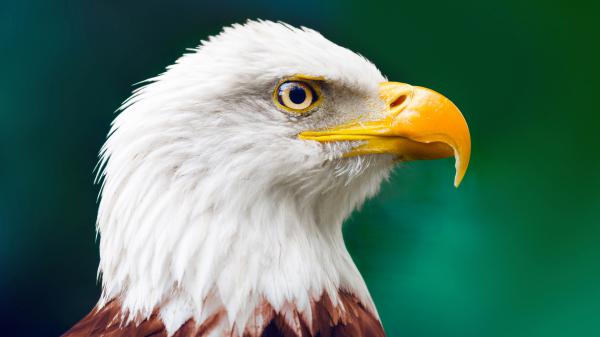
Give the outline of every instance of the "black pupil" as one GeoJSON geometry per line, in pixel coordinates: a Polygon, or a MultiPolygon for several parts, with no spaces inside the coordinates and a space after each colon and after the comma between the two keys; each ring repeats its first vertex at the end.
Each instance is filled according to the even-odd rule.
{"type": "Polygon", "coordinates": [[[300,86],[296,85],[294,86],[293,86],[289,92],[289,97],[291,101],[295,104],[299,104],[304,103],[306,98],[306,94],[305,89],[300,86]]]}

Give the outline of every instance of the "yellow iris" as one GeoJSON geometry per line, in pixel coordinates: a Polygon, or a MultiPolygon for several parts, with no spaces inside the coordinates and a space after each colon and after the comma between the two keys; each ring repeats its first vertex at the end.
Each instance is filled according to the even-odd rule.
{"type": "Polygon", "coordinates": [[[287,112],[292,112],[298,114],[303,114],[315,108],[321,100],[320,87],[316,80],[306,79],[302,77],[295,76],[284,80],[276,87],[273,96],[274,101],[279,108],[287,112]]]}

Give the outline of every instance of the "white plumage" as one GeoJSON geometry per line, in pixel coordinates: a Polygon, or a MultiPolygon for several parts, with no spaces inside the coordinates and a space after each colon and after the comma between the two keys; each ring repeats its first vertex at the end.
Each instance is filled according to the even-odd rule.
{"type": "Polygon", "coordinates": [[[297,139],[299,132],[340,124],[382,109],[377,85],[386,80],[375,66],[362,57],[329,41],[313,30],[265,21],[250,21],[244,25],[233,25],[182,57],[164,73],[150,80],[124,103],[101,153],[100,169],[103,182],[97,225],[100,236],[100,272],[102,280],[101,304],[118,297],[130,319],[147,318],[157,307],[168,331],[172,333],[191,317],[199,324],[221,307],[226,308],[228,326],[242,333],[259,302],[264,298],[278,311],[295,306],[307,319],[312,316],[310,303],[326,292],[335,303],[339,289],[350,291],[369,309],[376,312],[368,291],[344,244],[341,229],[343,220],[367,198],[375,194],[393,166],[392,155],[375,155],[340,158],[355,142],[323,144],[297,139]],[[272,91],[279,78],[295,74],[326,77],[336,94],[320,108],[307,118],[284,113],[273,106],[272,91]]]}

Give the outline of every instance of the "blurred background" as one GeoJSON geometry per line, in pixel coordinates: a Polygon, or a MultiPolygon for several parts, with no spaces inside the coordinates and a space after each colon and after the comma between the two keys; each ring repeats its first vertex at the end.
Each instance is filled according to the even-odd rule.
{"type": "Polygon", "coordinates": [[[98,253],[94,227],[98,186],[93,185],[93,168],[117,106],[131,94],[132,84],[157,74],[186,50],[225,26],[251,18],[279,20],[316,29],[330,39],[371,59],[390,79],[426,86],[444,93],[460,107],[471,126],[473,146],[470,169],[460,189],[452,188],[453,162],[448,160],[407,164],[397,170],[380,195],[370,201],[346,223],[346,242],[369,286],[389,336],[529,336],[600,336],[600,143],[598,127],[600,122],[600,28],[597,22],[598,2],[522,0],[489,1],[455,0],[369,2],[345,1],[184,1],[0,1],[0,294],[2,336],[59,336],[93,307],[100,293],[96,280],[98,253]]]}

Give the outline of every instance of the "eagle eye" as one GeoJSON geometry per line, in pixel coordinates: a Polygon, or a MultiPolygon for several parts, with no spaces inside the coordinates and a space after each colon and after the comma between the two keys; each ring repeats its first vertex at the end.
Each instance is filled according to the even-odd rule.
{"type": "Polygon", "coordinates": [[[274,100],[277,105],[278,106],[288,112],[291,112],[299,114],[305,113],[313,109],[320,100],[320,92],[317,84],[312,81],[308,81],[292,79],[288,79],[280,83],[277,87],[274,93],[274,100]]]}

